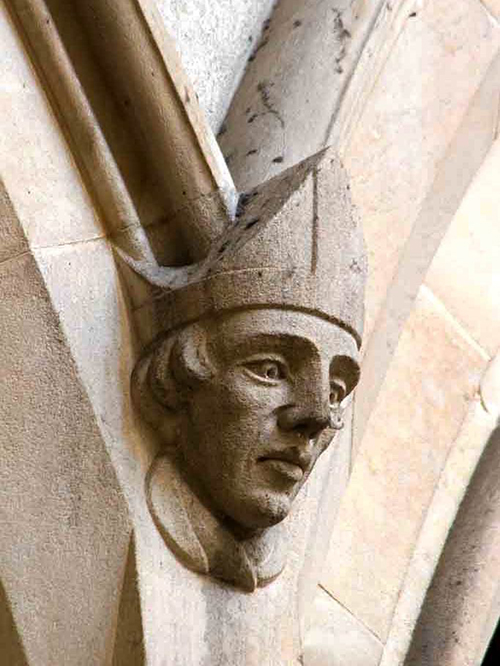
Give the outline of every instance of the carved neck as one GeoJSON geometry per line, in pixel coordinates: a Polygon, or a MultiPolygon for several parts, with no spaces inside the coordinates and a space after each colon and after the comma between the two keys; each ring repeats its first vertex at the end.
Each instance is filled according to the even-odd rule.
{"type": "Polygon", "coordinates": [[[167,545],[182,563],[198,573],[208,574],[248,591],[254,591],[256,587],[266,585],[277,577],[285,567],[287,527],[284,523],[268,529],[256,531],[250,535],[239,533],[215,516],[192,490],[183,477],[175,462],[175,457],[168,454],[157,456],[146,479],[146,490],[150,512],[167,545]]]}

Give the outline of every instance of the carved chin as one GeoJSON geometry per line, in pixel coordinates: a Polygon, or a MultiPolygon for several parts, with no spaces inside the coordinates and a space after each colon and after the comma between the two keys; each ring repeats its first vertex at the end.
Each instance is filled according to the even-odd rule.
{"type": "Polygon", "coordinates": [[[291,498],[280,493],[272,494],[266,492],[263,498],[255,498],[253,502],[249,502],[246,508],[245,515],[240,517],[238,521],[247,528],[260,529],[267,528],[277,524],[284,520],[288,515],[290,511],[292,503],[291,498]]]}

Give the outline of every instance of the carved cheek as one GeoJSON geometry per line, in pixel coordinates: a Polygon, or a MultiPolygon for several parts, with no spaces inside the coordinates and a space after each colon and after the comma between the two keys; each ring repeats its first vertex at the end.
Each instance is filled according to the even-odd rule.
{"type": "Polygon", "coordinates": [[[266,385],[250,379],[239,367],[233,371],[227,374],[224,381],[225,387],[225,396],[228,405],[238,407],[245,412],[252,412],[258,411],[264,413],[270,413],[287,402],[290,387],[285,382],[280,385],[266,385]]]}

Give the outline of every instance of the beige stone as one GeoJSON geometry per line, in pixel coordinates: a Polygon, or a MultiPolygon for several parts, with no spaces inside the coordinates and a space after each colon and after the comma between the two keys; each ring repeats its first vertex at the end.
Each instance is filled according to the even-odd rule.
{"type": "Polygon", "coordinates": [[[27,253],[0,264],[0,336],[2,340],[0,371],[2,386],[0,409],[2,464],[0,468],[2,540],[0,546],[0,577],[28,663],[59,663],[88,664],[89,653],[99,663],[103,663],[113,646],[116,617],[129,533],[127,509],[99,431],[91,405],[80,381],[65,339],[33,257],[27,253]]]}
{"type": "MultiPolygon", "coordinates": [[[[363,361],[364,371],[357,397],[357,407],[355,415],[355,450],[362,440],[367,420],[374,404],[406,319],[411,311],[414,299],[443,237],[470,183],[490,149],[497,122],[497,106],[491,102],[496,98],[500,73],[500,54],[497,54],[489,65],[478,88],[475,92],[461,123],[438,166],[432,185],[422,204],[400,256],[397,270],[384,297],[385,301],[377,317],[376,324],[369,338],[363,361]],[[468,155],[465,165],[463,155],[468,155]]],[[[367,319],[370,328],[370,305],[368,288],[367,319]]]]}
{"type": "Polygon", "coordinates": [[[500,612],[500,587],[498,577],[500,566],[500,446],[499,431],[497,427],[492,433],[468,488],[463,502],[444,549],[415,632],[411,649],[405,662],[406,666],[431,666],[442,663],[451,666],[467,666],[481,663],[496,625],[500,612]]]}
{"type": "Polygon", "coordinates": [[[350,2],[346,0],[290,0],[277,4],[263,32],[260,42],[249,60],[247,69],[229,110],[218,138],[238,187],[246,191],[308,157],[328,145],[327,139],[362,48],[383,3],[378,0],[368,3],[357,0],[350,2]]]}
{"type": "Polygon", "coordinates": [[[491,14],[492,16],[498,20],[500,19],[500,2],[497,0],[479,0],[484,6],[491,14]]]}
{"type": "Polygon", "coordinates": [[[302,660],[303,666],[378,666],[382,652],[382,644],[366,627],[320,587],[318,591],[314,606],[314,614],[310,631],[306,635],[303,644],[302,660]]]}
{"type": "MultiPolygon", "coordinates": [[[[228,218],[218,203],[231,201],[232,184],[211,148],[213,138],[199,118],[194,95],[171,54],[152,0],[93,0],[68,3],[83,13],[77,18],[63,0],[8,0],[8,6],[44,12],[49,5],[57,21],[34,21],[35,31],[18,40],[9,18],[5,19],[5,85],[0,114],[7,126],[0,171],[10,179],[0,218],[0,371],[10,387],[0,395],[1,483],[0,520],[5,527],[0,547],[0,661],[41,664],[146,662],[152,666],[236,663],[252,666],[326,665],[376,666],[385,641],[384,666],[401,666],[415,623],[417,654],[422,657],[420,637],[428,638],[431,665],[478,663],[499,612],[494,574],[498,569],[497,458],[485,455],[479,496],[464,522],[459,515],[444,552],[445,572],[439,570],[418,623],[418,614],[450,527],[498,407],[496,365],[480,380],[496,338],[476,322],[481,317],[493,327],[495,300],[477,303],[488,282],[486,270],[478,270],[467,294],[475,321],[459,314],[459,298],[447,284],[446,272],[457,258],[468,259],[456,236],[443,250],[440,279],[422,288],[380,395],[339,518],[326,573],[313,616],[307,614],[348,474],[351,441],[350,410],[345,411],[346,427],[318,463],[290,511],[289,563],[274,582],[248,595],[182,566],[165,544],[148,508],[145,477],[160,444],[151,429],[130,406],[129,379],[144,342],[156,334],[148,323],[139,335],[131,316],[129,276],[105,237],[130,221],[150,227],[121,250],[143,250],[148,240],[161,264],[186,263],[207,250],[197,232],[220,230],[228,218]],[[46,78],[38,78],[23,51],[30,45],[54,47],[60,57],[52,60],[36,47],[34,61],[46,78]],[[485,407],[489,415],[478,425],[469,415],[485,407]],[[96,14],[106,27],[103,40],[95,26],[96,14]],[[128,509],[135,536],[129,541],[128,509]],[[70,106],[58,106],[69,90],[70,106]],[[85,49],[94,38],[95,58],[85,49]],[[479,555],[470,553],[469,544],[479,544],[479,555]],[[26,183],[38,185],[34,199],[26,183]],[[184,250],[194,240],[192,257],[184,250]],[[58,130],[62,116],[68,132],[58,130]],[[61,57],[61,36],[68,57],[61,57]]],[[[364,78],[343,121],[357,151],[350,157],[360,188],[356,191],[370,229],[375,271],[370,314],[380,335],[371,352],[373,379],[380,384],[418,287],[460,196],[492,136],[496,115],[497,83],[483,87],[498,41],[498,26],[475,0],[382,3],[378,3],[288,2],[279,3],[285,17],[285,64],[299,85],[291,94],[284,76],[276,100],[263,86],[257,89],[270,126],[278,117],[265,106],[290,105],[286,159],[308,150],[335,115],[337,101],[348,99],[352,69],[366,38],[364,78]],[[318,28],[293,14],[319,5],[343,11],[318,28]],[[318,113],[304,104],[305,82],[313,86],[318,113]],[[358,126],[358,113],[373,86],[374,93],[358,126]],[[479,111],[467,125],[468,110],[479,100],[479,111]],[[311,42],[296,36],[306,22],[311,42]],[[379,78],[380,54],[390,60],[379,78]],[[305,75],[306,58],[314,74],[305,75]]],[[[283,206],[292,229],[277,224],[284,191],[274,191],[280,203],[270,214],[267,188],[252,208],[242,199],[240,225],[253,224],[260,206],[265,223],[275,227],[264,244],[256,233],[253,259],[311,266],[337,252],[336,241],[322,226],[342,198],[334,189],[323,199],[317,171],[283,206]],[[322,244],[304,243],[303,224],[311,222],[322,244]]],[[[191,22],[193,44],[216,38],[218,17],[226,16],[220,32],[247,30],[248,17],[227,14],[228,2],[188,1],[167,8],[191,22]]],[[[306,309],[336,298],[338,290],[304,289],[306,309]]],[[[269,152],[280,134],[267,135],[256,121],[248,125],[269,152]]],[[[214,298],[243,298],[234,275],[214,298]]],[[[494,261],[473,243],[474,261],[494,273],[494,261]]],[[[234,49],[228,43],[217,54],[207,53],[202,72],[234,49]]],[[[226,253],[225,240],[240,242],[234,229],[212,249],[226,253]]],[[[265,3],[231,0],[231,7],[251,6],[258,13],[265,3]]],[[[243,268],[226,256],[222,274],[243,268]]],[[[301,318],[280,316],[287,333],[301,318]]],[[[296,305],[278,284],[278,300],[296,305]]],[[[270,70],[281,58],[270,52],[270,70]]],[[[216,440],[219,427],[205,428],[216,440]]],[[[251,176],[263,181],[259,166],[251,176]]],[[[261,60],[269,41],[252,62],[261,60]]],[[[215,94],[208,76],[205,90],[215,94]]]]}
{"type": "Polygon", "coordinates": [[[495,354],[500,345],[500,270],[498,261],[500,244],[500,227],[498,223],[498,211],[500,207],[500,189],[498,185],[498,175],[500,168],[500,141],[496,141],[468,191],[447,232],[435,256],[426,278],[426,283],[443,302],[448,310],[460,321],[478,343],[491,355],[495,354]]]}
{"type": "MultiPolygon", "coordinates": [[[[427,620],[425,610],[424,616],[419,618],[422,606],[428,605],[429,599],[425,600],[441,556],[447,540],[455,528],[454,523],[463,501],[469,490],[475,471],[481,464],[481,458],[488,447],[497,425],[495,416],[486,411],[481,396],[477,395],[470,405],[468,413],[457,437],[453,442],[421,527],[394,612],[381,666],[395,666],[402,663],[408,651],[415,626],[420,626],[422,631],[432,633],[441,621],[441,612],[437,610],[435,619],[427,620]],[[422,624],[430,620],[430,626],[423,629],[422,624]]],[[[485,619],[481,616],[475,631],[486,627],[485,619]]],[[[497,510],[493,504],[488,510],[497,510]]],[[[474,655],[468,651],[471,659],[474,655]]],[[[441,659],[434,658],[438,663],[441,659]]]]}
{"type": "MultiPolygon", "coordinates": [[[[345,164],[351,177],[353,197],[362,217],[371,270],[367,290],[367,338],[372,330],[398,266],[402,249],[409,237],[423,203],[431,188],[447,148],[458,129],[473,96],[499,46],[500,34],[498,26],[492,23],[477,0],[436,0],[425,3],[408,19],[367,103],[365,110],[352,134],[351,144],[345,149],[345,164]]],[[[444,193],[435,192],[434,207],[444,206],[444,193]]],[[[492,99],[489,95],[488,106],[493,107],[492,99]]]]}
{"type": "Polygon", "coordinates": [[[200,103],[213,130],[218,131],[241,77],[247,58],[254,49],[259,40],[263,26],[274,4],[273,0],[234,0],[214,3],[210,0],[198,0],[194,2],[179,2],[175,0],[155,0],[167,28],[175,39],[185,69],[199,97],[200,103]]]}
{"type": "Polygon", "coordinates": [[[332,540],[327,568],[320,580],[337,600],[346,607],[384,641],[390,629],[392,617],[423,519],[454,439],[467,412],[469,404],[478,390],[480,378],[487,363],[487,357],[471,343],[441,305],[426,288],[422,288],[411,316],[407,322],[375,408],[370,417],[363,445],[356,461],[348,488],[342,501],[332,540]]]}
{"type": "Polygon", "coordinates": [[[88,194],[83,187],[63,135],[47,105],[46,99],[20,40],[13,27],[6,7],[3,3],[0,12],[0,78],[1,82],[0,121],[3,130],[0,134],[0,171],[23,224],[30,246],[39,247],[95,238],[103,234],[103,229],[92,208],[88,194]]]}

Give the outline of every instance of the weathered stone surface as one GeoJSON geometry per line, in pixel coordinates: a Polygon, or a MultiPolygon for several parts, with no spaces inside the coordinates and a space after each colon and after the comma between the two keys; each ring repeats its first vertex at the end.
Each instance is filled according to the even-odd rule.
{"type": "Polygon", "coordinates": [[[356,461],[348,488],[343,499],[331,545],[327,570],[320,580],[334,596],[384,641],[388,633],[393,613],[424,516],[454,439],[467,412],[470,401],[478,390],[480,378],[487,364],[487,357],[477,349],[426,288],[422,288],[411,316],[407,322],[375,408],[370,417],[363,446],[356,461]]]}
{"type": "Polygon", "coordinates": [[[170,33],[175,37],[183,64],[199,96],[201,105],[208,117],[212,130],[217,131],[222,121],[243,71],[246,60],[258,42],[264,22],[271,10],[275,0],[222,0],[215,3],[209,0],[185,0],[181,2],[170,0],[155,0],[170,33]]]}
{"type": "Polygon", "coordinates": [[[16,626],[29,663],[61,663],[88,664],[89,654],[101,664],[113,645],[118,596],[128,541],[129,528],[126,508],[92,411],[34,259],[28,253],[0,264],[0,337],[2,341],[0,368],[3,389],[0,398],[0,433],[2,452],[0,518],[3,536],[0,547],[0,575],[16,626]]]}
{"type": "Polygon", "coordinates": [[[340,0],[289,0],[278,3],[265,28],[260,43],[250,59],[243,80],[232,102],[219,136],[219,140],[238,187],[246,191],[317,152],[329,144],[328,137],[365,41],[383,3],[340,0]]]}
{"type": "Polygon", "coordinates": [[[494,355],[500,346],[500,272],[498,268],[498,259],[500,244],[500,227],[498,223],[498,211],[500,207],[500,190],[498,186],[498,175],[500,168],[500,141],[496,141],[456,214],[426,276],[426,283],[445,304],[450,313],[462,323],[472,336],[490,355],[494,355]]]}
{"type": "Polygon", "coordinates": [[[27,239],[32,247],[40,247],[89,239],[102,235],[103,229],[91,205],[89,196],[83,187],[63,135],[52,114],[19,38],[14,30],[4,2],[0,8],[0,78],[1,82],[0,123],[3,129],[0,135],[0,170],[9,194],[22,221],[27,239]],[[37,129],[30,132],[26,128],[37,129]]]}

